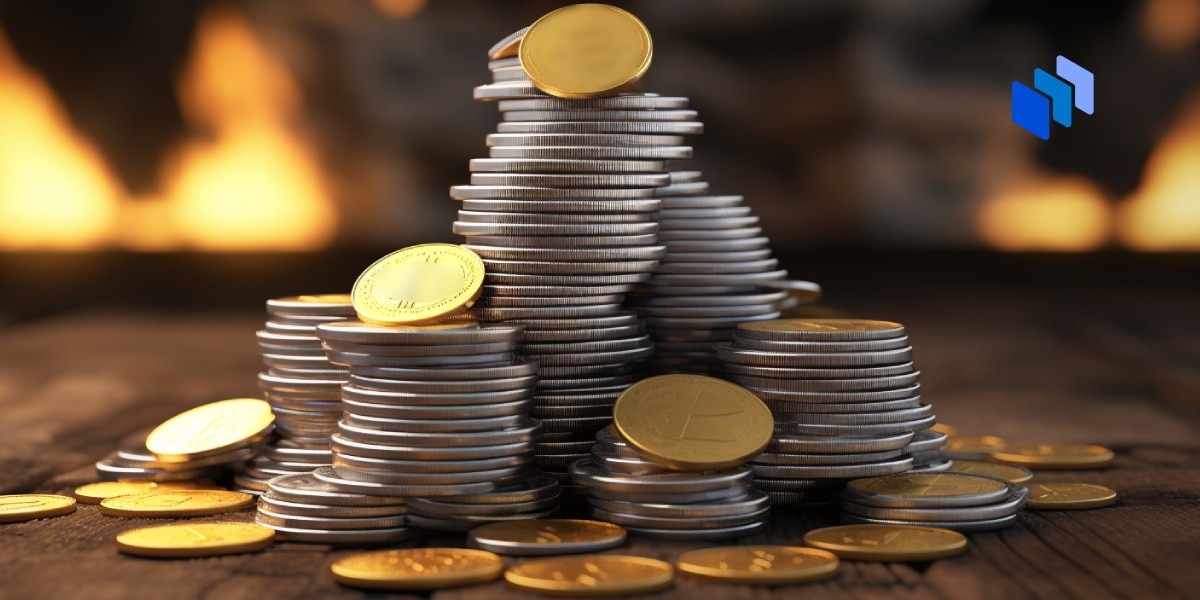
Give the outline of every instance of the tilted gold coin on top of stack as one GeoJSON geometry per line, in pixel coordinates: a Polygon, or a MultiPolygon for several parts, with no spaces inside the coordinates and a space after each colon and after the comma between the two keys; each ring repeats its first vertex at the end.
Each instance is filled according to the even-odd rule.
{"type": "Polygon", "coordinates": [[[771,437],[773,421],[769,409],[750,392],[728,382],[704,376],[677,374],[650,378],[632,385],[619,399],[614,409],[615,432],[606,429],[598,434],[592,457],[575,462],[570,469],[578,484],[586,490],[594,518],[622,525],[632,533],[660,538],[686,540],[718,540],[748,535],[764,530],[769,511],[768,496],[750,487],[752,472],[743,465],[763,449],[771,437]]]}

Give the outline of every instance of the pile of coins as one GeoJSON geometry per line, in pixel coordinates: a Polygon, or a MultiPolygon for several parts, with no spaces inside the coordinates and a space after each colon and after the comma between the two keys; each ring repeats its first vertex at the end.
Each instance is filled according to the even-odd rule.
{"type": "Polygon", "coordinates": [[[348,377],[348,371],[329,362],[315,332],[318,325],[355,317],[355,312],[347,294],[289,296],[267,301],[268,322],[256,335],[266,370],[259,374],[259,385],[277,419],[276,423],[279,439],[266,447],[261,455],[251,460],[237,477],[236,484],[244,490],[261,493],[267,489],[267,481],[275,476],[310,472],[314,469],[331,464],[329,438],[341,416],[340,387],[348,377]]]}
{"type": "Polygon", "coordinates": [[[1029,492],[1026,487],[990,476],[951,472],[906,474],[850,481],[842,492],[842,518],[844,522],[892,525],[913,525],[942,528],[963,532],[990,530],[1008,527],[1016,522],[1016,515],[1025,505],[1029,492]]]}
{"type": "Polygon", "coordinates": [[[413,532],[405,527],[408,508],[404,498],[345,492],[327,482],[317,479],[312,473],[277,476],[268,482],[268,490],[259,497],[255,519],[258,524],[276,531],[276,538],[282,541],[307,542],[341,545],[361,545],[399,542],[412,537],[413,532]]]}
{"type": "Polygon", "coordinates": [[[926,431],[936,421],[930,405],[920,403],[918,373],[913,367],[912,354],[903,326],[892,322],[843,319],[781,319],[740,324],[732,343],[716,346],[728,378],[752,391],[769,406],[776,420],[775,435],[764,453],[752,460],[756,487],[767,492],[776,504],[828,505],[835,502],[834,492],[850,479],[888,475],[912,470],[916,465],[927,470],[948,470],[951,462],[940,455],[939,447],[947,439],[944,433],[926,431]]]}

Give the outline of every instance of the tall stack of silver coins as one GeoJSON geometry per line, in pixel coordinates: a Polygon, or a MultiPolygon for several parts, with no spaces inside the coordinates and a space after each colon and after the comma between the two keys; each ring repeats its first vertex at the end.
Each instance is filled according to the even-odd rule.
{"type": "Polygon", "coordinates": [[[592,100],[573,100],[551,97],[531,85],[517,57],[490,61],[494,82],[475,88],[476,100],[498,101],[503,121],[487,140],[490,158],[471,160],[471,184],[452,187],[451,196],[463,202],[453,231],[468,238],[464,246],[481,255],[487,270],[484,289],[474,311],[482,321],[515,324],[526,328],[522,353],[542,364],[532,414],[543,422],[544,435],[536,451],[536,467],[568,484],[568,464],[588,455],[595,433],[610,422],[613,402],[633,380],[635,364],[650,357],[654,349],[637,316],[621,306],[627,292],[648,279],[667,249],[658,243],[655,214],[661,205],[655,190],[671,182],[663,160],[690,157],[691,150],[675,132],[700,132],[693,112],[679,109],[687,100],[647,94],[627,94],[592,100]]]}
{"type": "Polygon", "coordinates": [[[1024,486],[991,476],[951,472],[945,473],[905,474],[851,481],[842,492],[842,521],[850,523],[865,523],[935,527],[965,532],[992,530],[1012,526],[1016,521],[1016,515],[1025,505],[1030,490],[1024,486]]]}
{"type": "Polygon", "coordinates": [[[331,439],[333,466],[315,470],[313,476],[343,492],[408,499],[408,524],[438,529],[464,529],[476,524],[500,520],[543,516],[552,512],[559,487],[531,477],[534,445],[541,434],[542,424],[529,416],[538,364],[514,357],[523,333],[519,326],[452,323],[428,326],[376,326],[354,321],[323,324],[317,329],[330,360],[350,368],[350,380],[342,389],[344,415],[331,439]],[[421,497],[432,502],[414,502],[421,497]]]}
{"type": "Polygon", "coordinates": [[[668,468],[650,461],[610,429],[598,431],[591,458],[582,459],[571,466],[571,473],[585,490],[593,518],[623,526],[630,532],[649,537],[678,540],[717,540],[737,538],[762,531],[766,527],[770,505],[768,496],[752,487],[752,471],[745,466],[715,471],[686,471],[668,468]]]}
{"type": "Polygon", "coordinates": [[[915,437],[936,423],[931,405],[921,403],[919,377],[912,361],[912,352],[903,326],[893,322],[843,319],[782,319],[740,324],[732,342],[716,347],[728,379],[752,391],[768,405],[776,421],[775,434],[765,452],[753,459],[754,485],[768,494],[774,504],[830,505],[836,503],[836,493],[848,480],[907,472],[914,468],[914,455],[922,458],[925,470],[945,470],[951,466],[931,443],[945,438],[934,431],[915,437]]]}
{"type": "Polygon", "coordinates": [[[329,362],[316,334],[317,325],[355,317],[348,295],[331,294],[289,297],[267,300],[268,322],[256,335],[266,370],[259,374],[259,384],[276,417],[277,441],[266,446],[260,455],[250,460],[243,471],[235,476],[235,485],[246,491],[261,493],[267,489],[267,481],[275,476],[310,472],[314,469],[331,464],[332,456],[329,447],[329,438],[342,414],[341,387],[349,377],[349,371],[329,362]]]}

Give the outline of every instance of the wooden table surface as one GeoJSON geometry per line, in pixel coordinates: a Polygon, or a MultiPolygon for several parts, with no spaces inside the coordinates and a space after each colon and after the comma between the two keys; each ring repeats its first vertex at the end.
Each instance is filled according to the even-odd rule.
{"type": "MultiPolygon", "coordinates": [[[[1117,451],[1115,465],[1107,470],[1040,473],[1037,479],[1093,482],[1117,489],[1120,501],[1111,508],[1074,512],[1025,512],[1012,529],[971,535],[967,554],[921,565],[844,562],[840,577],[826,582],[770,589],[702,583],[682,577],[658,598],[950,598],[1200,598],[1200,309],[1200,295],[1193,290],[1107,288],[1105,293],[1067,286],[1049,294],[1004,281],[992,286],[955,286],[951,283],[889,290],[901,303],[873,293],[840,298],[838,308],[856,316],[896,319],[907,324],[923,377],[923,398],[933,404],[939,419],[967,434],[992,434],[1019,441],[1070,441],[1103,444],[1117,451]]],[[[77,312],[0,327],[0,493],[69,493],[76,485],[96,480],[91,465],[131,432],[145,429],[186,408],[222,398],[255,394],[259,364],[253,335],[265,317],[248,309],[245,313],[175,315],[144,312],[77,312]]],[[[328,564],[349,551],[315,545],[279,544],[261,553],[192,560],[150,560],[120,555],[112,540],[118,532],[149,521],[107,517],[86,504],[69,516],[0,526],[0,598],[175,599],[356,598],[373,595],[337,585],[329,576],[328,564]]],[[[808,529],[833,523],[837,516],[819,511],[776,510],[770,530],[741,543],[797,543],[808,529]]],[[[519,598],[525,595],[496,583],[433,593],[438,600],[519,598]]],[[[634,539],[619,552],[669,559],[702,545],[634,539]]],[[[434,535],[425,544],[462,544],[461,535],[434,535]]],[[[249,522],[249,511],[234,516],[249,522]]]]}

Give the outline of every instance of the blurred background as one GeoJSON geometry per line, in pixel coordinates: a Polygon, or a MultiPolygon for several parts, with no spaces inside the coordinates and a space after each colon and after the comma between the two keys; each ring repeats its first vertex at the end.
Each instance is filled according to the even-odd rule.
{"type": "MultiPolygon", "coordinates": [[[[717,193],[745,195],[793,276],[822,282],[835,300],[838,289],[887,285],[901,302],[907,281],[993,279],[1064,286],[1101,278],[1195,288],[1200,278],[1200,0],[1055,1],[977,0],[647,0],[615,3],[642,17],[654,37],[655,53],[643,90],[690,97],[707,128],[688,167],[703,170],[717,193]],[[1058,53],[1096,73],[1096,110],[1041,141],[1010,122],[1011,81],[1031,82],[1034,68],[1052,70],[1058,53]]],[[[458,0],[110,0],[0,0],[0,319],[24,319],[89,306],[256,307],[268,296],[348,290],[362,268],[387,251],[415,243],[459,240],[449,232],[457,207],[446,190],[468,181],[467,160],[487,155],[484,139],[499,119],[493,106],[472,101],[472,87],[488,81],[486,50],[501,38],[567,2],[458,0]]]]}

